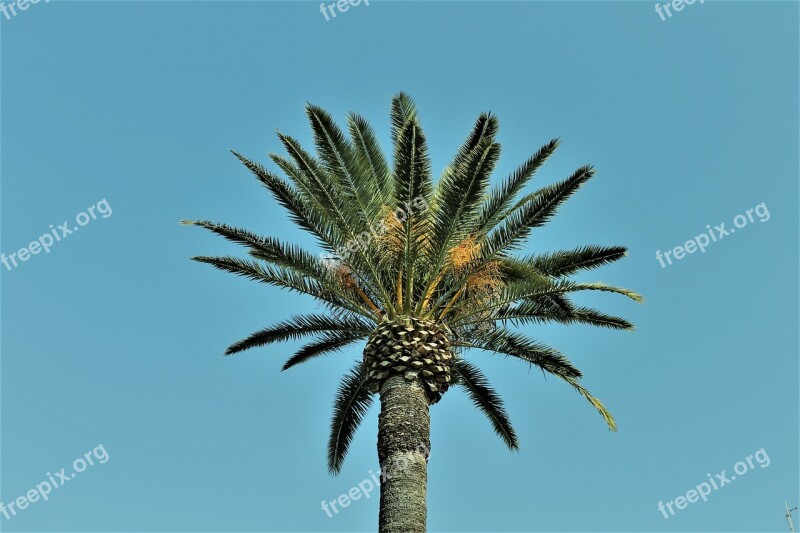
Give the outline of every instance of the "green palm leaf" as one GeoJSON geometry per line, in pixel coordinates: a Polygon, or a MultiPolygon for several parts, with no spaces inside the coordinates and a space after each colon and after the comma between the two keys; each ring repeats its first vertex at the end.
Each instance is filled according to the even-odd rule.
{"type": "Polygon", "coordinates": [[[336,474],[340,471],[355,432],[372,404],[373,397],[366,387],[366,377],[359,362],[348,374],[344,376],[339,387],[334,401],[332,422],[328,446],[328,468],[331,473],[336,474]]]}
{"type": "Polygon", "coordinates": [[[553,139],[541,148],[504,181],[501,187],[493,192],[484,204],[477,227],[480,233],[484,234],[493,228],[503,219],[514,200],[519,193],[535,174],[538,169],[555,151],[559,143],[559,139],[553,139]]]}
{"type": "Polygon", "coordinates": [[[365,169],[369,172],[371,180],[376,184],[378,192],[377,198],[381,206],[387,204],[392,194],[391,181],[389,177],[389,169],[374,132],[368,122],[361,116],[352,113],[347,116],[349,131],[354,143],[354,155],[359,167],[365,169]]]}
{"type": "Polygon", "coordinates": [[[458,375],[458,385],[465,390],[475,406],[483,412],[490,421],[495,431],[511,450],[517,450],[519,446],[516,434],[506,412],[501,398],[491,387],[483,373],[477,367],[462,359],[458,359],[454,366],[454,370],[458,375]]]}
{"type": "Polygon", "coordinates": [[[390,117],[391,123],[391,137],[393,146],[397,146],[400,135],[407,123],[418,121],[415,103],[408,94],[400,92],[392,98],[390,117]]]}
{"type": "Polygon", "coordinates": [[[295,316],[290,319],[255,332],[246,338],[231,345],[226,352],[226,356],[252,348],[262,346],[272,343],[293,340],[323,332],[330,332],[334,331],[345,332],[352,331],[361,333],[365,336],[369,334],[374,326],[374,322],[365,320],[356,316],[332,316],[315,314],[317,315],[307,315],[295,316]]]}
{"type": "Polygon", "coordinates": [[[431,183],[430,166],[425,137],[416,121],[408,121],[398,136],[395,152],[394,186],[396,205],[405,210],[407,214],[401,222],[403,243],[402,261],[405,278],[405,312],[410,311],[412,299],[414,293],[415,265],[420,249],[420,242],[423,237],[422,227],[420,223],[421,216],[409,208],[421,199],[426,203],[430,202],[432,187],[431,183]]]}
{"type": "Polygon", "coordinates": [[[307,112],[314,136],[317,150],[329,174],[338,177],[346,194],[346,199],[351,202],[357,207],[359,223],[363,226],[372,226],[378,218],[381,205],[379,201],[377,184],[373,177],[372,173],[360,168],[352,145],[327,112],[317,106],[309,104],[307,108],[307,112]]]}
{"type": "Polygon", "coordinates": [[[558,277],[571,275],[580,271],[592,269],[611,263],[626,256],[627,248],[619,246],[608,247],[596,246],[583,246],[571,251],[563,251],[544,254],[536,257],[520,259],[521,261],[528,264],[533,268],[546,275],[558,277]]]}
{"type": "Polygon", "coordinates": [[[559,206],[580,188],[587,181],[593,176],[594,170],[589,166],[583,166],[567,179],[559,183],[547,187],[525,197],[509,214],[506,220],[488,236],[485,254],[487,258],[494,258],[498,253],[517,248],[523,240],[527,238],[533,228],[542,226],[555,214],[559,206]]]}
{"type": "Polygon", "coordinates": [[[583,375],[568,359],[556,350],[548,346],[531,340],[519,333],[512,332],[504,328],[499,328],[491,332],[475,337],[468,335],[466,339],[459,341],[458,345],[467,348],[474,348],[514,357],[537,367],[546,372],[556,375],[579,378],[583,375]]]}
{"type": "Polygon", "coordinates": [[[290,368],[306,362],[310,359],[338,351],[349,345],[366,338],[369,334],[358,331],[333,331],[323,333],[320,338],[304,346],[285,363],[282,370],[287,370],[290,368]]]}

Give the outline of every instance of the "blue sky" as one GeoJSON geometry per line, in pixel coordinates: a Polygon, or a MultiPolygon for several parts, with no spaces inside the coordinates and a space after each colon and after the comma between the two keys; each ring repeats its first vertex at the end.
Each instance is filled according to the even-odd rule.
{"type": "Polygon", "coordinates": [[[535,180],[541,187],[589,162],[599,171],[546,228],[534,232],[526,253],[565,249],[584,244],[625,244],[629,258],[581,277],[634,288],[648,299],[642,306],[613,295],[588,295],[580,300],[635,322],[635,334],[578,327],[528,327],[525,332],[566,352],[585,374],[584,384],[612,409],[621,430],[610,434],[595,411],[565,385],[509,360],[483,353],[471,354],[503,395],[521,440],[521,451],[510,454],[461,392],[453,391],[432,409],[432,454],[429,469],[429,530],[434,531],[785,531],[783,504],[800,504],[798,450],[798,3],[696,1],[662,22],[651,2],[369,2],[325,22],[316,2],[59,2],[39,3],[0,23],[2,130],[1,252],[8,256],[83,212],[86,225],[10,270],[0,265],[2,380],[0,500],[7,504],[101,445],[109,456],[9,519],[0,516],[3,531],[371,531],[377,525],[377,496],[357,501],[329,519],[319,504],[345,493],[376,470],[376,410],[369,412],[338,478],[327,475],[325,453],[331,403],[339,378],[361,354],[355,349],[282,373],[279,368],[295,346],[287,345],[222,357],[226,345],[291,314],[315,310],[314,302],[189,262],[190,255],[238,252],[222,239],[177,224],[186,218],[218,220],[312,246],[228,150],[232,148],[265,163],[269,151],[279,151],[276,128],[311,143],[303,109],[306,100],[323,106],[341,120],[351,108],[370,119],[388,148],[388,108],[392,94],[403,89],[416,99],[437,174],[447,164],[481,110],[491,110],[501,119],[499,180],[552,137],[561,137],[563,145],[535,180]],[[770,460],[666,520],[656,506],[680,496],[762,448],[770,460]],[[677,246],[763,203],[769,214],[663,269],[654,254],[677,246]],[[104,199],[112,214],[90,218],[88,210],[104,199]]]}

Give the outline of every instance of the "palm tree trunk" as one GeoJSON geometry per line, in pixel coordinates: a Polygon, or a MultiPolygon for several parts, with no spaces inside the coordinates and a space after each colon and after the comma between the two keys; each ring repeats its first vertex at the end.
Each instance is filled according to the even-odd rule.
{"type": "Polygon", "coordinates": [[[379,533],[425,533],[426,525],[427,460],[430,449],[430,423],[428,398],[419,380],[408,381],[401,376],[393,376],[386,381],[380,390],[381,410],[378,421],[378,454],[383,477],[381,484],[379,526],[379,533]]]}

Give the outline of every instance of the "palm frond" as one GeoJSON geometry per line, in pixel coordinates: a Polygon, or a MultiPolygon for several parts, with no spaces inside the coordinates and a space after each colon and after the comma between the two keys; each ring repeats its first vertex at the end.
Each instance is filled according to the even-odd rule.
{"type": "Polygon", "coordinates": [[[622,330],[634,331],[635,327],[632,323],[620,317],[609,315],[588,307],[577,307],[572,311],[572,315],[564,323],[570,324],[572,322],[585,324],[622,330]]]}
{"type": "Polygon", "coordinates": [[[595,397],[574,378],[569,377],[559,376],[572,386],[583,396],[587,399],[590,403],[601,415],[609,428],[610,431],[616,432],[617,428],[616,421],[612,415],[601,401],[595,397]]]}
{"type": "Polygon", "coordinates": [[[377,267],[378,259],[372,249],[361,245],[361,237],[373,223],[366,224],[358,210],[353,207],[356,202],[347,200],[347,196],[338,183],[329,183],[333,178],[307,153],[299,147],[299,143],[290,137],[279,134],[285,145],[294,155],[296,163],[276,154],[269,154],[272,159],[293,181],[301,191],[306,202],[315,207],[315,211],[321,213],[321,217],[329,222],[332,245],[327,247],[343,258],[360,279],[364,279],[366,284],[374,287],[380,297],[379,302],[391,315],[393,311],[385,277],[377,267]],[[346,251],[356,245],[356,253],[352,254],[346,251]],[[306,170],[300,167],[296,162],[304,162],[306,170]]]}
{"type": "Polygon", "coordinates": [[[432,210],[431,216],[433,220],[430,232],[430,275],[435,276],[443,266],[448,253],[454,246],[468,236],[474,226],[474,220],[488,185],[491,173],[499,156],[500,146],[487,138],[481,141],[464,158],[460,164],[444,174],[437,187],[435,206],[432,210]]]}
{"type": "Polygon", "coordinates": [[[546,282],[550,281],[549,277],[532,266],[531,262],[522,261],[514,257],[506,256],[500,260],[500,265],[503,278],[506,283],[525,281],[546,282]]]}
{"type": "Polygon", "coordinates": [[[366,376],[360,361],[350,372],[343,377],[337,392],[334,402],[331,429],[328,445],[328,470],[333,474],[339,473],[355,433],[374,400],[366,385],[366,376]]]}
{"type": "Polygon", "coordinates": [[[306,345],[287,360],[282,369],[287,370],[290,368],[306,362],[313,358],[317,357],[338,351],[347,346],[368,337],[369,332],[364,333],[357,331],[333,331],[323,333],[318,339],[306,345]]]}
{"type": "Polygon", "coordinates": [[[568,276],[580,271],[593,269],[614,262],[626,256],[627,248],[619,246],[606,247],[600,246],[583,246],[570,251],[562,251],[544,254],[534,257],[520,259],[520,261],[529,265],[543,274],[555,277],[568,276]]]}
{"type": "MultiPolygon", "coordinates": [[[[516,325],[531,323],[544,324],[548,323],[575,324],[584,324],[623,330],[634,330],[634,325],[622,318],[609,315],[588,307],[576,307],[564,294],[553,294],[527,299],[513,305],[503,306],[492,316],[493,320],[504,322],[511,322],[516,325]]],[[[468,326],[481,323],[486,320],[479,317],[472,320],[461,322],[459,326],[468,326]]]]}
{"type": "Polygon", "coordinates": [[[450,318],[455,324],[468,323],[475,317],[480,317],[493,310],[500,309],[515,302],[549,296],[566,294],[586,290],[608,292],[623,295],[639,303],[644,301],[643,297],[637,293],[628,289],[613,286],[602,283],[580,283],[567,280],[555,280],[551,282],[544,282],[539,279],[516,282],[507,284],[503,291],[498,297],[487,303],[481,303],[470,307],[466,305],[462,307],[464,311],[450,318]]]}
{"type": "Polygon", "coordinates": [[[317,280],[311,279],[281,267],[269,265],[262,265],[254,261],[250,261],[232,257],[221,256],[221,257],[198,256],[191,258],[196,261],[209,264],[220,270],[229,272],[256,281],[314,297],[335,307],[339,307],[368,318],[374,318],[374,313],[362,304],[345,296],[337,287],[325,287],[317,280]]]}
{"type": "Polygon", "coordinates": [[[564,289],[564,292],[573,292],[586,290],[608,292],[623,295],[638,303],[643,303],[645,299],[641,295],[629,289],[613,286],[603,283],[598,282],[584,283],[579,283],[569,282],[561,284],[564,289]]]}
{"type": "Polygon", "coordinates": [[[487,264],[505,256],[508,252],[518,248],[528,237],[533,228],[542,226],[554,215],[560,205],[593,176],[593,168],[585,165],[564,181],[544,188],[525,197],[506,215],[498,225],[481,243],[481,259],[474,262],[472,269],[467,269],[436,302],[431,308],[436,309],[442,307],[453,294],[458,294],[473,274],[487,264]]]}
{"type": "MultiPolygon", "coordinates": [[[[588,390],[579,383],[582,374],[561,354],[550,354],[545,358],[538,356],[531,357],[531,351],[530,346],[534,344],[520,335],[499,329],[485,337],[491,341],[484,343],[478,343],[474,345],[466,344],[461,344],[462,346],[473,347],[514,356],[529,362],[567,382],[591,403],[598,410],[611,431],[616,431],[617,427],[614,418],[601,401],[590,394],[588,390]]],[[[543,352],[539,346],[538,352],[543,352]]]]}
{"type": "Polygon", "coordinates": [[[399,135],[395,152],[394,188],[397,205],[406,210],[406,215],[401,222],[404,247],[402,255],[402,270],[405,276],[404,285],[406,310],[410,310],[414,292],[415,269],[414,264],[418,258],[419,247],[423,232],[423,227],[420,223],[422,216],[407,208],[422,199],[425,203],[429,203],[432,189],[429,158],[424,134],[415,121],[408,121],[399,135]]]}
{"type": "Polygon", "coordinates": [[[526,362],[554,375],[579,378],[582,374],[566,357],[556,350],[548,346],[531,340],[519,333],[510,331],[504,328],[499,328],[488,333],[472,337],[468,336],[464,339],[457,342],[458,347],[475,348],[517,358],[526,362]]]}
{"type": "Polygon", "coordinates": [[[511,450],[517,450],[519,446],[516,434],[505,410],[502,399],[492,387],[483,373],[475,366],[460,358],[455,361],[453,369],[454,373],[458,374],[458,386],[462,387],[467,393],[474,405],[484,413],[490,421],[494,430],[502,439],[511,450]]]}
{"type": "Polygon", "coordinates": [[[276,238],[259,236],[247,230],[223,224],[218,224],[208,221],[187,221],[181,222],[186,225],[196,225],[209,230],[233,242],[247,246],[250,250],[251,255],[259,259],[294,270],[302,274],[315,278],[324,284],[327,280],[328,272],[323,262],[317,257],[297,246],[283,243],[276,238]]]}
{"type": "Polygon", "coordinates": [[[340,331],[353,331],[368,335],[374,327],[374,321],[368,321],[353,315],[340,315],[336,316],[315,314],[294,316],[287,320],[260,330],[233,344],[227,349],[226,356],[252,348],[262,346],[272,343],[299,339],[305,336],[317,334],[321,332],[340,331]]]}
{"type": "Polygon", "coordinates": [[[299,173],[288,174],[295,184],[305,190],[321,208],[328,212],[341,232],[350,239],[359,232],[354,229],[359,227],[359,221],[351,211],[347,209],[349,203],[343,199],[345,195],[339,180],[326,171],[318,160],[302,148],[299,142],[295,139],[279,132],[278,136],[287,151],[294,161],[299,173]]]}
{"type": "Polygon", "coordinates": [[[469,135],[457,152],[452,163],[446,168],[445,173],[449,172],[456,173],[466,164],[472,156],[473,151],[482,143],[492,144],[499,128],[499,124],[497,118],[490,113],[481,113],[475,123],[469,135]]]}
{"type": "Polygon", "coordinates": [[[559,206],[580,188],[587,181],[593,176],[594,170],[589,166],[584,166],[578,170],[565,180],[556,184],[549,186],[529,195],[519,202],[502,223],[489,234],[485,251],[486,259],[493,259],[498,253],[517,248],[529,235],[532,229],[544,225],[556,212],[559,206]]]}
{"type": "Polygon", "coordinates": [[[413,99],[406,93],[400,92],[393,97],[391,105],[390,117],[391,123],[391,137],[393,146],[396,146],[401,133],[408,122],[417,122],[417,117],[416,108],[413,99]]]}
{"type": "Polygon", "coordinates": [[[278,203],[287,210],[293,222],[316,238],[325,249],[331,252],[335,251],[343,242],[331,220],[320,210],[310,206],[298,192],[282,179],[259,164],[252,161],[232,150],[234,155],[245,165],[274,196],[278,203]]]}
{"type": "Polygon", "coordinates": [[[479,233],[484,234],[496,226],[502,219],[519,193],[535,174],[538,169],[554,152],[559,144],[559,139],[554,139],[542,147],[505,180],[501,187],[493,191],[483,206],[477,227],[479,233]]]}
{"type": "Polygon", "coordinates": [[[364,171],[359,167],[353,146],[333,120],[329,113],[320,107],[308,104],[306,109],[314,137],[317,150],[328,172],[333,176],[338,176],[347,198],[357,209],[362,226],[371,226],[377,219],[381,203],[375,201],[378,196],[378,190],[376,181],[372,179],[372,174],[364,171]]]}
{"type": "Polygon", "coordinates": [[[392,194],[392,182],[389,178],[389,169],[382,151],[378,143],[377,138],[370,124],[363,117],[350,112],[347,117],[349,131],[354,145],[354,154],[360,167],[368,170],[371,176],[371,180],[377,185],[378,193],[378,200],[380,205],[385,205],[392,194]]]}

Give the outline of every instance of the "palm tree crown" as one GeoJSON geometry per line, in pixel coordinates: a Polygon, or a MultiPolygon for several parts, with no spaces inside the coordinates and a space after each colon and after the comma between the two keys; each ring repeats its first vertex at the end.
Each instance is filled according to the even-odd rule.
{"type": "Polygon", "coordinates": [[[598,410],[611,430],[617,429],[612,415],[580,384],[581,372],[560,352],[507,327],[532,323],[588,324],[618,329],[633,329],[628,321],[570,302],[571,293],[587,290],[619,293],[640,302],[641,297],[632,291],[604,284],[571,281],[568,276],[621,259],[627,251],[623,247],[588,246],[536,256],[516,256],[534,228],[544,225],[564,202],[594,175],[593,167],[583,166],[564,180],[529,193],[523,191],[538,169],[554,152],[560,141],[549,141],[495,188],[490,189],[490,176],[500,154],[497,119],[490,113],[480,114],[472,131],[435,184],[425,140],[413,101],[403,93],[394,96],[391,107],[392,162],[387,161],[368,122],[356,114],[347,114],[348,137],[323,109],[309,104],[306,109],[316,145],[316,157],[304,149],[293,137],[277,133],[289,157],[271,153],[270,158],[289,180],[234,152],[281,204],[297,225],[314,236],[329,258],[318,256],[297,246],[231,226],[204,221],[184,221],[207,229],[248,248],[250,259],[200,256],[193,259],[248,278],[314,297],[328,312],[296,316],[261,330],[229,346],[227,355],[263,345],[308,337],[312,339],[284,364],[285,369],[368,339],[366,355],[342,380],[335,401],[328,455],[330,471],[339,472],[353,435],[388,373],[382,367],[398,368],[410,378],[426,376],[429,403],[436,403],[450,384],[464,389],[478,409],[486,414],[496,432],[512,450],[519,444],[501,400],[480,370],[462,356],[465,349],[477,349],[514,357],[568,382],[598,410]],[[404,344],[419,351],[419,357],[387,359],[404,344]],[[405,342],[403,323],[412,334],[422,327],[423,333],[405,342]],[[384,337],[392,341],[380,348],[378,341],[384,337]]]}

